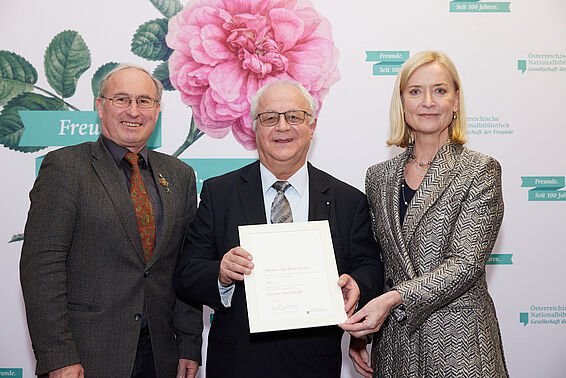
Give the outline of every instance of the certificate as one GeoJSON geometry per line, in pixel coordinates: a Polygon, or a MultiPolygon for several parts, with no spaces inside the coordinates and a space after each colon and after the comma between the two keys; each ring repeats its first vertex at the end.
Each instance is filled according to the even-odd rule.
{"type": "Polygon", "coordinates": [[[251,333],[332,325],[343,323],[347,318],[344,308],[344,303],[341,291],[337,284],[338,274],[328,220],[320,221],[257,225],[239,226],[240,246],[252,254],[254,266],[251,274],[244,277],[249,323],[251,333]]]}

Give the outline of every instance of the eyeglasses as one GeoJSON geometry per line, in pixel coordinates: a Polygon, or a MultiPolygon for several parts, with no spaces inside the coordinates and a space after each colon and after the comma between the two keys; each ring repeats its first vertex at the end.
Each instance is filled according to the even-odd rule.
{"type": "Polygon", "coordinates": [[[291,125],[299,125],[305,121],[306,116],[312,117],[312,115],[303,110],[290,110],[285,112],[264,112],[257,115],[255,119],[259,119],[261,125],[268,127],[273,127],[279,123],[280,115],[284,115],[286,122],[291,125]]]}
{"type": "MultiPolygon", "coordinates": [[[[110,97],[100,96],[100,98],[106,99],[111,101],[113,105],[119,108],[128,108],[134,100],[128,96],[120,96],[110,97]]],[[[139,97],[135,99],[136,104],[140,108],[153,108],[159,100],[148,97],[139,97]]]]}

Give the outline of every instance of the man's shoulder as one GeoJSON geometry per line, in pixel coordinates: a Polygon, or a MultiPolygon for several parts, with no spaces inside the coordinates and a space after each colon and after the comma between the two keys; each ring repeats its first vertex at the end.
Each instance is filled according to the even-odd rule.
{"type": "Polygon", "coordinates": [[[85,142],[80,144],[69,146],[64,147],[51,151],[47,153],[44,159],[60,161],[65,162],[68,164],[72,164],[76,161],[82,162],[90,156],[92,155],[93,147],[97,142],[85,142]]]}
{"type": "Polygon", "coordinates": [[[159,162],[160,165],[165,165],[184,170],[193,170],[193,168],[188,164],[184,162],[176,157],[157,151],[151,150],[148,151],[150,162],[155,161],[159,162]]]}
{"type": "Polygon", "coordinates": [[[78,144],[59,148],[55,150],[49,152],[48,155],[57,155],[76,154],[89,153],[92,151],[92,147],[97,143],[95,142],[86,142],[78,144]]]}

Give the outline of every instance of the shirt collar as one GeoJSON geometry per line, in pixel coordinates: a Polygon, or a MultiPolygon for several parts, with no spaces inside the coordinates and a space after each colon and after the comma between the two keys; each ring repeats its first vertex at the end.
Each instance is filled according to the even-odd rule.
{"type": "MultiPolygon", "coordinates": [[[[307,164],[305,160],[304,165],[287,180],[295,190],[296,190],[300,197],[302,197],[306,191],[308,186],[308,175],[307,164]]],[[[260,161],[260,170],[263,193],[266,194],[271,187],[278,180],[260,161]]]]}
{"type": "MultiPolygon", "coordinates": [[[[102,141],[111,154],[114,160],[118,166],[122,163],[124,156],[131,151],[124,147],[107,138],[103,135],[101,136],[102,141]]],[[[142,150],[138,153],[144,160],[140,159],[140,167],[144,166],[144,165],[148,164],[148,153],[147,146],[144,146],[142,150]]]]}

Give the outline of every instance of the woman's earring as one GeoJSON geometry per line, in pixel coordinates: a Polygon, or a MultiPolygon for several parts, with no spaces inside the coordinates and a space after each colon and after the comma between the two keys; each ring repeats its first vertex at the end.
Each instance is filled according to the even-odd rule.
{"type": "Polygon", "coordinates": [[[453,120],[455,120],[457,119],[457,115],[456,112],[453,112],[453,118],[452,116],[453,120]]]}

